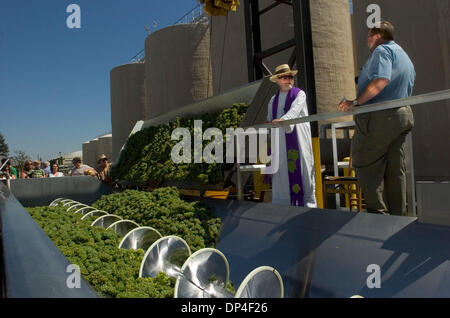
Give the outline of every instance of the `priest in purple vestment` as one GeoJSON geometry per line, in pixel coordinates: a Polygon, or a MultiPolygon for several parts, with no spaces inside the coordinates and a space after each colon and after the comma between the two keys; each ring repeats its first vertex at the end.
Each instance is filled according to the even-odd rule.
{"type": "MultiPolygon", "coordinates": [[[[272,204],[289,205],[316,208],[314,162],[310,124],[308,122],[275,129],[277,130],[275,141],[276,145],[272,145],[272,152],[278,150],[279,169],[276,173],[272,175],[272,204]]],[[[267,118],[268,122],[276,123],[285,120],[308,116],[308,110],[306,100],[306,94],[298,88],[294,87],[294,77],[298,71],[290,69],[289,65],[285,64],[277,67],[273,76],[271,76],[270,80],[277,83],[281,89],[272,97],[268,105],[267,118]]]]}

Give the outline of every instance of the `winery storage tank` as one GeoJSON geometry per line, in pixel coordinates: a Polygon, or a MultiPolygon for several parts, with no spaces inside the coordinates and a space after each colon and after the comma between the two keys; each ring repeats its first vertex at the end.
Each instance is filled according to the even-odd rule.
{"type": "Polygon", "coordinates": [[[98,138],[97,156],[95,157],[96,163],[97,165],[97,161],[100,155],[104,154],[107,158],[111,160],[112,152],[112,134],[108,134],[98,138]]]}
{"type": "Polygon", "coordinates": [[[210,50],[210,36],[209,23],[194,23],[192,24],[174,25],[157,31],[148,36],[145,42],[146,61],[145,65],[146,87],[149,120],[170,111],[187,105],[193,102],[203,100],[213,95],[212,84],[210,50]]]}
{"type": "Polygon", "coordinates": [[[114,67],[110,73],[111,114],[112,132],[112,161],[117,158],[123,145],[127,139],[130,132],[137,121],[147,119],[145,87],[145,63],[132,63],[114,67]]]}

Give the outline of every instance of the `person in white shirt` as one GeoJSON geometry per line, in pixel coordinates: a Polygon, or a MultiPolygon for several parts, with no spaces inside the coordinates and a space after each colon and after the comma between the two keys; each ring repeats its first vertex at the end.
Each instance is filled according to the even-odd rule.
{"type": "Polygon", "coordinates": [[[88,175],[95,176],[98,174],[97,173],[94,168],[91,167],[87,165],[84,164],[83,165],[80,157],[75,157],[73,160],[73,164],[74,166],[70,172],[70,175],[73,176],[81,176],[88,175]]]}
{"type": "Polygon", "coordinates": [[[49,176],[50,178],[57,177],[63,177],[64,175],[63,173],[58,171],[59,170],[59,166],[55,163],[53,165],[52,163],[51,169],[51,173],[50,171],[49,176]]]}

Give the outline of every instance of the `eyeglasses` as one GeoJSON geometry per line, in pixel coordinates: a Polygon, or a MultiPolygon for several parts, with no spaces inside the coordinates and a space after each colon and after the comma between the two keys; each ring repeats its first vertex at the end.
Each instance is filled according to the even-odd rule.
{"type": "Polygon", "coordinates": [[[283,80],[289,79],[290,80],[294,79],[294,76],[290,75],[286,75],[284,76],[280,76],[277,78],[281,79],[285,79],[283,80]]]}

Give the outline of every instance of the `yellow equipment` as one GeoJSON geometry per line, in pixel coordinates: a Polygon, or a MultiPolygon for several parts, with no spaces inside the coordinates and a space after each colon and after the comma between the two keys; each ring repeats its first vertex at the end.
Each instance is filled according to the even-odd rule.
{"type": "Polygon", "coordinates": [[[239,0],[198,0],[199,2],[204,4],[204,11],[208,14],[212,16],[226,16],[230,10],[232,11],[236,11],[237,7],[241,5],[240,4],[239,0]]]}

